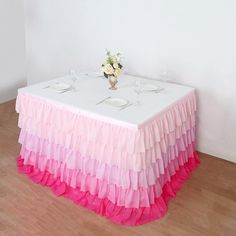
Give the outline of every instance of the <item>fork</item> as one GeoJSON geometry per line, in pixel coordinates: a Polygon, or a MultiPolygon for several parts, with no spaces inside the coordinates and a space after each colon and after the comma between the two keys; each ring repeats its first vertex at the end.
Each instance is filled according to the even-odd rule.
{"type": "Polygon", "coordinates": [[[65,93],[66,92],[71,91],[71,88],[67,89],[66,89],[59,92],[59,94],[65,93]]]}
{"type": "Polygon", "coordinates": [[[122,110],[134,104],[132,103],[128,103],[130,104],[124,105],[124,106],[119,109],[122,110]]]}
{"type": "MultiPolygon", "coordinates": [[[[50,84],[44,87],[42,88],[44,89],[48,88],[52,86],[52,84],[50,84]]],[[[59,84],[58,80],[57,82],[56,80],[55,84],[59,84]]]]}

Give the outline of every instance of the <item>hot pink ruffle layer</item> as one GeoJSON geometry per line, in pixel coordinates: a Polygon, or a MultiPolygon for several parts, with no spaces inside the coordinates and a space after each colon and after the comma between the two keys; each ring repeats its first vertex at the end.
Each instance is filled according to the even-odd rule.
{"type": "Polygon", "coordinates": [[[49,186],[56,195],[61,196],[61,195],[74,201],[74,203],[78,204],[87,208],[109,219],[115,223],[132,226],[144,224],[157,219],[161,217],[166,213],[169,200],[174,197],[185,181],[187,180],[191,173],[191,171],[195,169],[199,162],[196,151],[193,158],[189,158],[188,162],[183,165],[179,169],[162,188],[162,194],[154,200],[153,204],[149,207],[132,208],[128,208],[114,204],[106,198],[101,199],[97,194],[92,195],[89,191],[83,191],[79,188],[73,188],[69,186],[65,183],[61,182],[59,178],[54,178],[53,175],[46,171],[42,172],[31,165],[24,165],[24,160],[19,157],[17,160],[17,163],[19,171],[28,175],[34,182],[39,183],[45,186],[49,186]]]}

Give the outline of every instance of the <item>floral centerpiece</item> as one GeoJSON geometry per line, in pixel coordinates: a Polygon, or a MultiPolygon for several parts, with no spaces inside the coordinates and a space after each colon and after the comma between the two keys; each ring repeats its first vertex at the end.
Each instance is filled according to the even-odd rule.
{"type": "Polygon", "coordinates": [[[105,77],[106,78],[108,79],[111,86],[110,89],[114,90],[117,89],[116,85],[118,82],[118,76],[121,74],[122,70],[121,58],[121,54],[119,53],[115,54],[111,54],[110,51],[107,51],[105,62],[102,65],[102,71],[105,77]]]}

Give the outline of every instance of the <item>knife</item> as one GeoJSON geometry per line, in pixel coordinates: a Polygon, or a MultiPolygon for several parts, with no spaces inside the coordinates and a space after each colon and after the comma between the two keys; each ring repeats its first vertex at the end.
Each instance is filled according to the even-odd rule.
{"type": "Polygon", "coordinates": [[[122,110],[132,105],[134,103],[130,103],[120,108],[120,110],[122,110]]]}
{"type": "Polygon", "coordinates": [[[108,99],[112,97],[110,96],[108,97],[106,97],[106,98],[102,100],[95,104],[97,105],[102,103],[108,99]]]}
{"type": "Polygon", "coordinates": [[[71,88],[67,89],[66,89],[59,92],[59,94],[66,93],[64,92],[71,91],[71,88]]]}

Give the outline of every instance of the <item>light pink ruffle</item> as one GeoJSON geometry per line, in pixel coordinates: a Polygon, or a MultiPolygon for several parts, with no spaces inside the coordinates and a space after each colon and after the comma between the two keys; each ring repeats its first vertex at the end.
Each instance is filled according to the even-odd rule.
{"type": "MultiPolygon", "coordinates": [[[[76,161],[77,165],[71,166],[69,161],[62,159],[60,160],[57,155],[55,156],[46,156],[41,153],[37,154],[36,155],[37,151],[27,150],[27,147],[22,146],[21,151],[21,156],[24,156],[24,164],[28,164],[36,166],[40,166],[41,171],[42,169],[43,171],[50,162],[54,161],[65,164],[66,168],[70,170],[77,171],[81,171],[85,175],[90,175],[96,177],[97,179],[106,181],[109,184],[114,184],[121,188],[126,189],[132,188],[132,189],[136,190],[140,187],[146,188],[151,185],[154,185],[157,179],[163,174],[165,170],[168,166],[179,154],[174,158],[167,155],[162,159],[159,159],[148,168],[144,170],[138,172],[130,170],[124,170],[119,168],[115,166],[110,166],[103,163],[100,163],[95,160],[90,158],[82,157],[78,154],[76,161]],[[44,157],[42,160],[38,158],[39,155],[44,157]]],[[[194,151],[194,148],[191,143],[184,152],[188,155],[191,156],[194,151]]],[[[183,161],[178,164],[183,165],[185,161],[181,160],[183,161]]]]}
{"type": "Polygon", "coordinates": [[[165,151],[160,150],[158,145],[148,150],[144,153],[130,154],[125,152],[120,152],[116,149],[110,148],[99,143],[88,143],[81,144],[80,148],[74,149],[66,148],[62,145],[57,144],[41,137],[40,138],[24,130],[21,130],[19,141],[26,149],[37,152],[49,157],[57,157],[57,161],[58,160],[65,162],[72,168],[78,163],[80,163],[80,159],[78,159],[78,156],[94,159],[101,163],[104,163],[110,166],[116,166],[121,169],[128,170],[140,171],[148,168],[154,163],[168,155],[170,159],[174,159],[180,151],[185,151],[189,144],[193,144],[195,140],[195,130],[196,129],[192,128],[175,141],[175,144],[166,148],[165,151]]]}
{"type": "Polygon", "coordinates": [[[174,142],[176,138],[180,137],[183,133],[182,129],[187,130],[195,125],[196,100],[194,91],[192,92],[184,98],[177,102],[167,109],[141,126],[133,128],[124,124],[122,125],[114,123],[111,118],[111,122],[107,121],[104,121],[95,115],[85,113],[74,107],[66,106],[60,104],[52,103],[45,99],[20,92],[18,95],[16,105],[16,110],[20,113],[19,122],[19,126],[24,129],[33,132],[32,134],[48,139],[54,143],[63,144],[67,147],[72,148],[79,143],[84,141],[100,142],[105,144],[108,146],[114,146],[115,143],[117,149],[131,153],[137,153],[144,152],[152,147],[161,140],[165,146],[166,137],[174,142]]]}
{"type": "MultiPolygon", "coordinates": [[[[178,157],[181,151],[186,152],[190,157],[194,150],[194,144],[192,140],[188,138],[188,134],[184,139],[177,140],[175,145],[169,147],[167,153],[162,153],[162,159],[156,159],[156,161],[150,164],[147,168],[137,171],[130,169],[124,168],[124,165],[120,167],[120,166],[111,165],[99,160],[95,157],[83,155],[78,151],[71,150],[49,142],[46,140],[40,139],[27,133],[22,130],[19,141],[22,145],[21,155],[24,156],[25,164],[33,164],[38,155],[33,153],[37,153],[41,156],[44,156],[48,160],[55,160],[64,163],[67,167],[67,168],[72,170],[79,169],[85,174],[91,175],[101,180],[106,180],[106,182],[115,184],[125,189],[129,188],[136,189],[139,187],[146,187],[149,185],[153,185],[158,177],[162,174],[164,174],[164,170],[171,161],[178,157]]],[[[113,158],[117,158],[114,155],[113,158]]]]}

